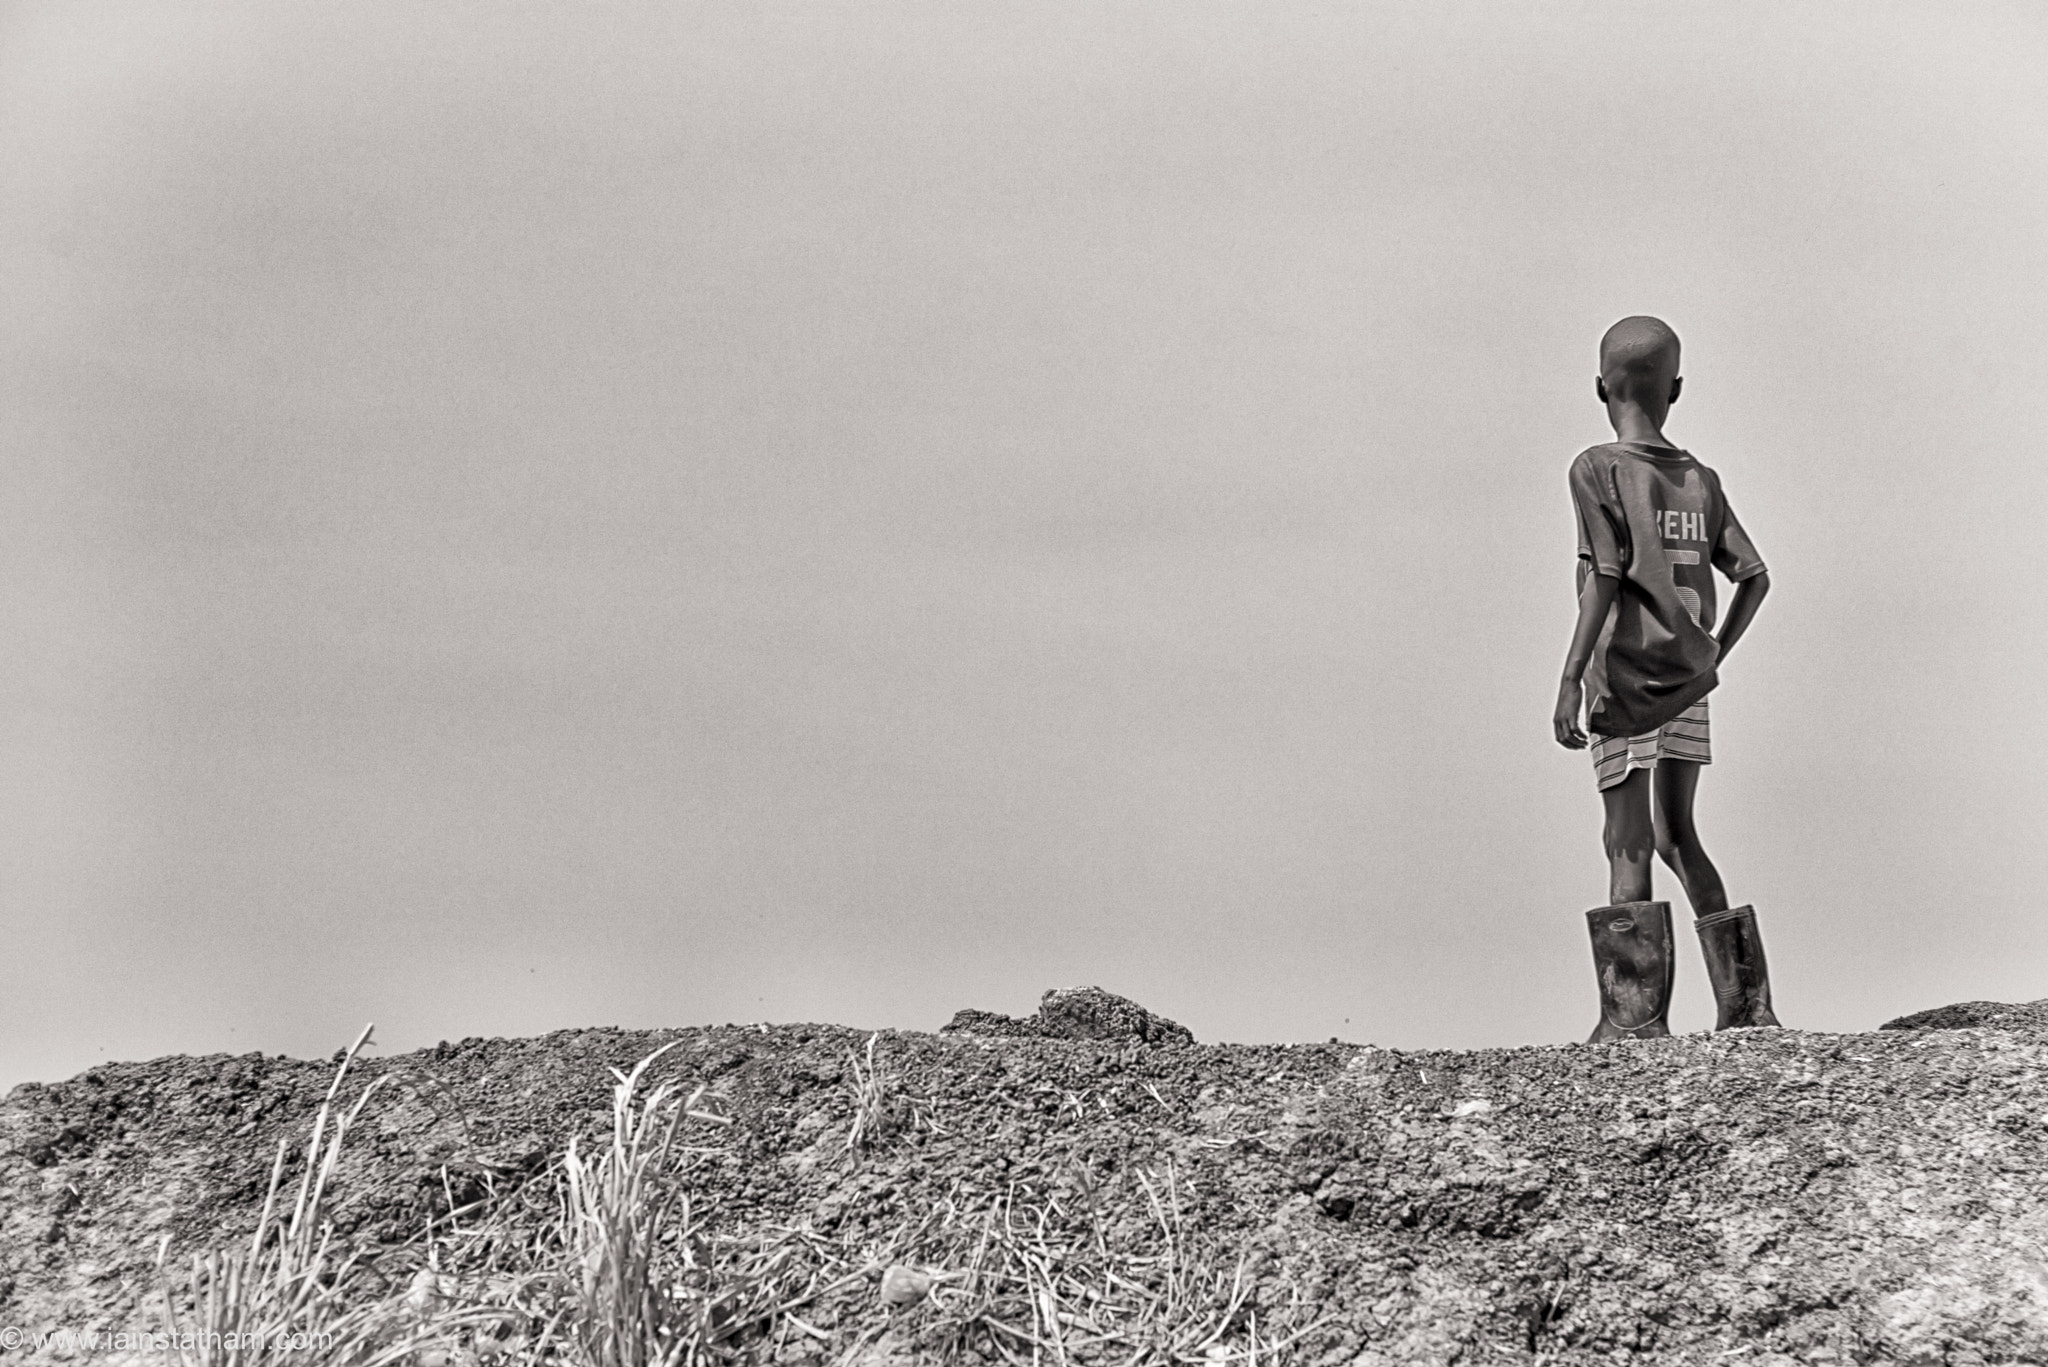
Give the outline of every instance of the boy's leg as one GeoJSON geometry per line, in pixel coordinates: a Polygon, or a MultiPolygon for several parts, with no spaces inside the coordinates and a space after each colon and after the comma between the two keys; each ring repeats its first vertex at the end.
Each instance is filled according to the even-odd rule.
{"type": "Polygon", "coordinates": [[[1620,783],[1601,791],[1606,813],[1602,840],[1610,865],[1610,900],[1614,905],[1651,900],[1651,857],[1656,841],[1651,795],[1651,775],[1659,767],[1631,769],[1620,783]]]}
{"type": "Polygon", "coordinates": [[[1601,790],[1606,811],[1604,845],[1610,862],[1610,905],[1586,912],[1601,999],[1602,1017],[1589,1042],[1598,1043],[1627,1037],[1654,1038],[1669,1035],[1667,1019],[1674,961],[1668,903],[1651,902],[1651,867],[1654,838],[1650,769],[1627,770],[1618,782],[1601,790]]]}
{"type": "Polygon", "coordinates": [[[1664,757],[1654,767],[1654,827],[1656,852],[1682,882],[1696,918],[1727,910],[1727,898],[1720,875],[1703,848],[1694,824],[1693,806],[1701,764],[1664,757]]]}
{"type": "Polygon", "coordinates": [[[1730,912],[1721,878],[1701,845],[1691,817],[1700,764],[1664,758],[1657,763],[1654,790],[1658,855],[1681,877],[1694,910],[1697,927],[1717,1003],[1716,1029],[1780,1025],[1773,1011],[1766,959],[1753,908],[1745,905],[1730,912]]]}

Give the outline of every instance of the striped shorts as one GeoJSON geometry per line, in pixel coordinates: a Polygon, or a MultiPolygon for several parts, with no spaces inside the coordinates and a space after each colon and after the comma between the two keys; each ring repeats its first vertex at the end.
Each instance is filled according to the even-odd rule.
{"type": "Polygon", "coordinates": [[[1603,791],[1624,781],[1630,770],[1651,768],[1660,757],[1702,764],[1711,763],[1707,698],[1702,698],[1658,730],[1629,738],[1593,736],[1591,750],[1598,788],[1603,791]]]}

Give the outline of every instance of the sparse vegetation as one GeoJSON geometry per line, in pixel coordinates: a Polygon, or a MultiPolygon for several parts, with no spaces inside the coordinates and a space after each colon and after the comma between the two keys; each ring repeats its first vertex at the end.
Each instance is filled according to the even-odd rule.
{"type": "Polygon", "coordinates": [[[174,1289],[167,1264],[167,1242],[158,1246],[158,1274],[165,1315],[165,1352],[186,1367],[266,1367],[270,1364],[345,1363],[372,1367],[411,1360],[422,1343],[443,1340],[498,1318],[473,1306],[436,1306],[433,1316],[418,1314],[419,1303],[378,1293],[361,1273],[360,1252],[338,1237],[326,1214],[326,1201],[351,1127],[391,1074],[372,1080],[345,1110],[338,1105],[349,1070],[373,1033],[368,1026],[341,1058],[332,1084],[315,1117],[305,1150],[304,1170],[287,1216],[281,1202],[288,1147],[280,1141],[254,1236],[246,1250],[215,1250],[192,1257],[185,1295],[174,1289]]]}
{"type": "MultiPolygon", "coordinates": [[[[256,1233],[246,1251],[196,1255],[182,1296],[160,1256],[168,1336],[183,1367],[267,1367],[267,1363],[451,1366],[472,1363],[562,1363],[585,1367],[694,1367],[782,1360],[791,1341],[831,1342],[840,1361],[885,1360],[896,1350],[988,1363],[1270,1364],[1304,1329],[1259,1324],[1245,1257],[1229,1257],[1190,1230],[1174,1169],[1123,1168],[1103,1177],[1084,1164],[1067,1174],[1064,1193],[1007,1192],[979,1201],[958,1192],[879,1240],[846,1241],[805,1225],[728,1229],[691,1189],[693,1164],[722,1155],[717,1132],[731,1121],[708,1107],[703,1084],[684,1094],[673,1080],[648,1087],[648,1074],[673,1041],[615,1075],[610,1135],[591,1152],[572,1138],[554,1167],[555,1213],[532,1229],[534,1202],[476,1204],[420,1240],[421,1264],[401,1290],[368,1267],[326,1216],[326,1202],[350,1129],[393,1072],[370,1082],[346,1109],[339,1103],[350,1068],[371,1035],[367,1029],[343,1057],[306,1142],[306,1169],[287,1214],[280,1200],[286,1163],[281,1145],[256,1233]]],[[[864,1052],[848,1054],[845,1151],[856,1158],[887,1141],[898,1102],[938,1131],[936,1115],[896,1094],[870,1035],[864,1052]]]]}
{"type": "Polygon", "coordinates": [[[879,1034],[873,1032],[867,1040],[864,1065],[860,1054],[847,1053],[847,1089],[850,1095],[852,1110],[848,1123],[845,1147],[850,1156],[857,1158],[881,1139],[888,1122],[889,1084],[875,1058],[879,1034]]]}

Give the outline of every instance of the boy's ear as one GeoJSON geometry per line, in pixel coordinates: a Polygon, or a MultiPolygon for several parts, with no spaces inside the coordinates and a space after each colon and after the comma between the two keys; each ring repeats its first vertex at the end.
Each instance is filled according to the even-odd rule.
{"type": "Polygon", "coordinates": [[[1596,376],[1595,389],[1597,400],[1604,405],[1609,402],[1608,396],[1603,377],[1596,376]]]}
{"type": "Polygon", "coordinates": [[[1674,377],[1669,398],[1667,403],[1672,404],[1678,401],[1682,387],[1683,377],[1674,377]]]}

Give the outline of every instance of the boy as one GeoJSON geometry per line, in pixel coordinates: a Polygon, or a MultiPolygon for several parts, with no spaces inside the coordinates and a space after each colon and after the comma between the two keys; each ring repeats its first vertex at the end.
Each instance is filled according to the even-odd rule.
{"type": "Polygon", "coordinates": [[[1700,767],[1710,761],[1706,696],[1718,682],[1716,670],[1745,632],[1770,586],[1766,568],[1722,495],[1717,475],[1665,439],[1661,425],[1681,389],[1678,337],[1658,318],[1630,317],[1615,324],[1602,339],[1596,391],[1618,440],[1583,451],[1571,465],[1570,485],[1577,515],[1579,613],[1553,715],[1555,737],[1569,749],[1589,746],[1579,721],[1583,677],[1595,775],[1605,804],[1604,844],[1610,867],[1610,905],[1588,912],[1603,1015],[1589,1042],[1666,1036],[1673,963],[1669,903],[1650,901],[1652,849],[1680,879],[1692,907],[1718,1006],[1716,1029],[1779,1024],[1772,1011],[1764,953],[1751,906],[1729,909],[1721,878],[1700,844],[1691,813],[1700,767]],[[1738,585],[1726,619],[1715,634],[1715,568],[1738,585]]]}

